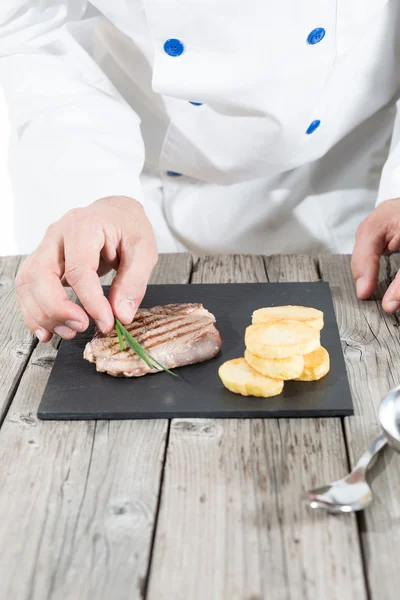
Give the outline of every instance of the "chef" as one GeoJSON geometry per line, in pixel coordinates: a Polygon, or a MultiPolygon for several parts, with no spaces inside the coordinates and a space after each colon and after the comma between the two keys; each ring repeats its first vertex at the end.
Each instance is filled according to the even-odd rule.
{"type": "MultiPolygon", "coordinates": [[[[68,339],[87,327],[89,315],[105,333],[113,328],[113,313],[125,324],[131,321],[141,300],[158,252],[229,253],[282,253],[353,252],[352,267],[359,298],[368,298],[377,283],[379,257],[400,247],[400,122],[396,115],[396,102],[400,95],[400,4],[394,0],[322,0],[272,2],[263,0],[95,0],[90,7],[84,0],[2,0],[0,4],[0,81],[6,96],[11,126],[10,167],[16,205],[18,250],[30,254],[17,276],[16,289],[25,322],[41,341],[48,341],[54,332],[68,339]],[[104,297],[98,276],[113,268],[117,270],[109,301],[104,297]],[[63,287],[65,281],[73,287],[86,310],[69,301],[63,287]]],[[[383,305],[390,313],[400,308],[400,279],[396,279],[387,290],[383,305]]]]}

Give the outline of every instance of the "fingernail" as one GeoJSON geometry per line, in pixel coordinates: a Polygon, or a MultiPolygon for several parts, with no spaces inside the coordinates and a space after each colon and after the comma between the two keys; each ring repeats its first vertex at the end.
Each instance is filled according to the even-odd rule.
{"type": "Polygon", "coordinates": [[[71,329],[75,331],[82,331],[83,327],[83,323],[77,321],[71,320],[67,320],[65,323],[66,326],[71,329]]]}
{"type": "Polygon", "coordinates": [[[134,299],[130,298],[123,298],[118,305],[118,311],[121,317],[130,323],[133,319],[137,309],[137,303],[134,299]]]}
{"type": "Polygon", "coordinates": [[[34,331],[35,335],[39,340],[39,341],[43,341],[43,340],[45,336],[45,331],[41,329],[38,329],[34,331]]]}
{"type": "Polygon", "coordinates": [[[96,323],[98,329],[103,333],[109,332],[110,330],[110,326],[108,325],[103,321],[97,320],[96,323]]]}
{"type": "Polygon", "coordinates": [[[59,336],[64,339],[71,339],[74,335],[76,332],[69,328],[70,327],[62,326],[56,326],[54,329],[54,333],[55,333],[59,336]]]}
{"type": "Polygon", "coordinates": [[[390,312],[395,312],[399,310],[400,308],[400,302],[393,300],[392,300],[387,303],[387,307],[390,312]]]}
{"type": "Polygon", "coordinates": [[[356,286],[357,296],[361,296],[364,295],[366,287],[368,282],[367,281],[363,276],[356,281],[356,286]]]}

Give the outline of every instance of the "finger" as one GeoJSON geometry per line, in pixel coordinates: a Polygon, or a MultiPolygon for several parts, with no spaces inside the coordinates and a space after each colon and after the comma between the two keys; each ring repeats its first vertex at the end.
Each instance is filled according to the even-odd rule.
{"type": "Polygon", "coordinates": [[[83,309],[69,299],[61,283],[60,278],[64,270],[64,255],[63,240],[57,226],[51,226],[46,233],[45,239],[41,243],[37,249],[21,269],[17,277],[16,289],[22,303],[24,303],[33,318],[40,326],[49,331],[54,331],[55,327],[65,324],[75,331],[83,331],[88,325],[88,318],[83,309]]]}
{"type": "Polygon", "coordinates": [[[50,341],[52,337],[52,332],[47,331],[38,324],[32,317],[23,304],[20,304],[21,313],[25,323],[28,328],[41,342],[46,343],[50,341]]]}
{"type": "Polygon", "coordinates": [[[82,227],[77,235],[69,233],[64,237],[65,259],[65,277],[68,283],[72,287],[87,313],[95,320],[98,327],[104,333],[110,332],[114,326],[114,318],[110,304],[105,297],[97,271],[100,260],[100,253],[104,243],[104,233],[99,229],[97,236],[93,234],[93,230],[86,232],[82,227]]]}
{"type": "Polygon", "coordinates": [[[352,256],[351,265],[352,273],[356,283],[357,296],[361,299],[366,299],[371,296],[378,282],[378,278],[380,265],[380,258],[385,249],[386,245],[385,237],[383,232],[375,227],[372,220],[366,220],[359,228],[357,232],[356,241],[352,256]]]}
{"type": "Polygon", "coordinates": [[[110,272],[114,267],[115,269],[119,266],[117,262],[113,265],[111,265],[107,262],[100,258],[100,261],[97,273],[99,277],[102,277],[110,272]]]}
{"type": "Polygon", "coordinates": [[[54,322],[54,319],[50,319],[39,305],[31,291],[29,289],[24,295],[22,302],[23,307],[37,325],[43,330],[48,332],[52,331],[64,339],[71,339],[76,336],[76,331],[67,326],[58,324],[54,322]]]}
{"type": "Polygon", "coordinates": [[[382,305],[385,311],[390,313],[394,313],[400,309],[400,276],[399,271],[395,278],[390,285],[382,301],[382,305]]]}
{"type": "MultiPolygon", "coordinates": [[[[101,258],[100,257],[100,262],[97,271],[99,278],[103,277],[103,276],[108,274],[112,270],[117,268],[117,263],[116,261],[115,266],[112,264],[110,264],[101,258]]],[[[65,275],[62,276],[61,282],[63,286],[69,287],[69,285],[65,277],[65,275]]]]}
{"type": "Polygon", "coordinates": [[[389,242],[387,248],[387,252],[389,255],[396,252],[400,249],[400,237],[399,235],[395,235],[389,242]]]}
{"type": "Polygon", "coordinates": [[[157,261],[157,254],[155,248],[145,240],[140,240],[135,245],[129,244],[122,249],[120,263],[115,277],[111,287],[109,299],[115,315],[123,324],[127,324],[131,323],[141,302],[146,291],[147,284],[153,269],[157,261]]]}
{"type": "Polygon", "coordinates": [[[66,326],[61,325],[54,327],[54,333],[56,334],[63,339],[67,340],[71,340],[75,337],[77,332],[66,326]]]}
{"type": "Polygon", "coordinates": [[[31,284],[31,288],[32,294],[38,306],[44,314],[46,319],[45,323],[40,320],[41,324],[51,331],[55,331],[55,328],[61,325],[65,325],[71,329],[80,332],[86,330],[89,325],[89,320],[84,310],[74,302],[70,300],[58,276],[52,271],[50,266],[45,266],[42,270],[42,275],[35,277],[31,284]]]}

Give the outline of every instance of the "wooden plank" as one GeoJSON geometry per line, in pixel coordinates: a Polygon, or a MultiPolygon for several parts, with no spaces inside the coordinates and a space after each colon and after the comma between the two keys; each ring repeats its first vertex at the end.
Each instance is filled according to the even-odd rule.
{"type": "Polygon", "coordinates": [[[33,336],[25,326],[19,310],[14,290],[14,280],[21,261],[20,257],[0,258],[0,380],[0,424],[7,410],[19,380],[26,366],[33,348],[36,342],[33,336]]]}
{"type": "Polygon", "coordinates": [[[264,257],[267,274],[270,281],[283,282],[287,281],[296,282],[303,282],[318,281],[320,278],[317,260],[305,255],[287,255],[283,256],[264,257]]]}
{"type": "MultiPolygon", "coordinates": [[[[345,430],[351,463],[354,464],[358,457],[379,432],[376,411],[382,397],[392,388],[400,384],[400,367],[399,322],[397,317],[386,314],[382,309],[380,301],[390,281],[398,270],[399,258],[382,261],[380,285],[373,299],[362,302],[357,300],[350,268],[350,257],[322,256],[320,260],[320,267],[323,278],[331,283],[337,316],[356,409],[356,416],[345,420],[345,430]]],[[[400,519],[400,472],[398,458],[392,450],[386,450],[372,473],[372,485],[375,497],[374,505],[360,515],[361,537],[364,551],[365,569],[367,574],[371,599],[396,600],[399,594],[400,576],[396,558],[400,553],[400,532],[397,525],[400,519]]]]}
{"type": "Polygon", "coordinates": [[[194,283],[249,283],[266,281],[266,275],[263,258],[258,256],[238,255],[231,255],[233,256],[205,257],[198,260],[194,266],[191,282],[194,283]]]}
{"type": "MultiPolygon", "coordinates": [[[[0,434],[0,512],[1,516],[0,547],[4,549],[0,556],[0,577],[3,597],[21,600],[81,600],[138,599],[143,597],[157,507],[168,425],[166,421],[41,422],[36,417],[36,410],[47,381],[56,352],[51,345],[39,345],[32,356],[0,434]]],[[[170,273],[171,257],[162,257],[152,279],[154,283],[189,281],[191,264],[187,256],[174,259],[170,273]]]]}
{"type": "Polygon", "coordinates": [[[160,284],[164,283],[175,284],[184,284],[188,282],[192,269],[192,258],[190,254],[184,253],[177,253],[173,254],[164,254],[159,256],[158,262],[153,272],[150,283],[155,283],[160,284]]]}
{"type": "MultiPolygon", "coordinates": [[[[168,589],[168,598],[198,600],[213,598],[232,600],[297,600],[313,598],[337,599],[339,591],[342,599],[362,599],[366,596],[356,521],[352,515],[338,520],[324,513],[314,512],[300,503],[301,490],[343,475],[348,468],[340,420],[202,420],[178,419],[172,422],[161,504],[149,583],[149,600],[159,600],[168,589]]],[[[194,270],[193,282],[262,281],[267,279],[261,257],[224,257],[200,260],[194,270]]],[[[314,261],[303,257],[300,261],[290,258],[266,259],[269,280],[317,280],[318,276],[314,261]]]]}

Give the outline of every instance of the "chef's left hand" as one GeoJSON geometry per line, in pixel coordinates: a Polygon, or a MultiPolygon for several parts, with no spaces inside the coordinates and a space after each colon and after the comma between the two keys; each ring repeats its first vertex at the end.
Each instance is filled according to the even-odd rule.
{"type": "MultiPolygon", "coordinates": [[[[361,299],[367,299],[374,291],[378,282],[380,259],[382,255],[394,252],[400,249],[400,199],[393,199],[382,203],[362,222],[357,231],[356,240],[351,263],[352,272],[356,283],[357,296],[361,299]]],[[[383,297],[382,305],[385,311],[392,313],[400,309],[400,270],[383,297]]]]}

